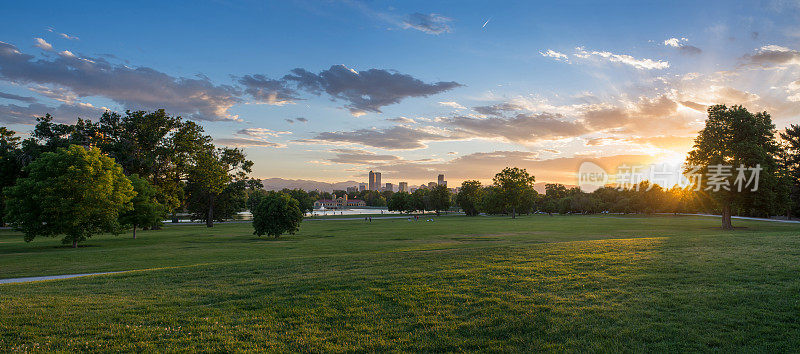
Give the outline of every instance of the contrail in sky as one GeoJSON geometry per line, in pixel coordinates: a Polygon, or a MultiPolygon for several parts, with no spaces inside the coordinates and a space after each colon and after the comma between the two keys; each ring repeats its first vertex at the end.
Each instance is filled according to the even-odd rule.
{"type": "Polygon", "coordinates": [[[485,28],[487,24],[491,21],[492,17],[491,17],[483,24],[482,28],[485,28]]]}

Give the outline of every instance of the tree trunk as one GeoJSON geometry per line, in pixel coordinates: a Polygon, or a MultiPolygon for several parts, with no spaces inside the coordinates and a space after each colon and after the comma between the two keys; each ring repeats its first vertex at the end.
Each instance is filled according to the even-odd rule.
{"type": "Polygon", "coordinates": [[[211,227],[213,227],[213,214],[214,200],[213,195],[209,195],[209,202],[207,218],[206,222],[206,226],[210,228],[211,227]]]}
{"type": "Polygon", "coordinates": [[[133,239],[136,239],[136,224],[133,224],[133,239]]]}
{"type": "Polygon", "coordinates": [[[78,244],[77,240],[73,240],[72,244],[72,248],[77,248],[77,242],[78,244]]]}
{"type": "Polygon", "coordinates": [[[178,223],[179,221],[177,214],[178,213],[173,213],[172,216],[172,222],[174,223],[178,223]]]}
{"type": "Polygon", "coordinates": [[[515,207],[513,208],[512,209],[512,219],[515,219],[516,215],[515,211],[515,207]]]}
{"type": "Polygon", "coordinates": [[[723,206],[722,213],[722,229],[725,230],[733,230],[733,228],[731,220],[731,208],[729,204],[727,204],[723,206]]]}

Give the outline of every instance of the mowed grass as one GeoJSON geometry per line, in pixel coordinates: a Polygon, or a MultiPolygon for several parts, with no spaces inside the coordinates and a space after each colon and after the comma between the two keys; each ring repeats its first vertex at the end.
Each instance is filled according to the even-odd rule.
{"type": "Polygon", "coordinates": [[[137,270],[125,273],[33,283],[0,285],[0,350],[178,351],[192,350],[313,351],[689,351],[797,351],[800,347],[800,225],[733,220],[741,229],[729,233],[719,230],[719,219],[698,217],[534,216],[517,218],[447,216],[432,222],[409,222],[402,219],[363,221],[342,220],[304,221],[300,233],[275,240],[253,237],[250,224],[220,224],[211,230],[201,226],[168,226],[164,230],[141,232],[135,241],[128,235],[95,237],[78,250],[61,247],[58,239],[42,239],[27,244],[11,231],[0,231],[0,278],[125,270],[137,270]]]}

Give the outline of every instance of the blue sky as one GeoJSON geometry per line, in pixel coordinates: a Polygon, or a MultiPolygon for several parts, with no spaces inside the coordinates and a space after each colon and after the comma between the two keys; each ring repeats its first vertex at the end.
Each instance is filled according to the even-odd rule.
{"type": "Polygon", "coordinates": [[[254,176],[311,179],[323,181],[365,180],[368,169],[382,170],[385,182],[424,183],[443,171],[453,183],[472,178],[488,181],[493,173],[509,164],[527,168],[541,181],[569,182],[581,161],[592,160],[605,166],[648,161],[676,161],[686,152],[703,119],[705,106],[716,103],[741,104],[753,110],[768,110],[779,128],[800,121],[800,4],[796,1],[728,2],[585,2],[279,1],[117,2],[93,3],[57,2],[5,2],[0,8],[0,123],[27,134],[35,117],[49,112],[67,123],[78,117],[96,119],[103,110],[166,108],[171,113],[198,120],[219,144],[243,147],[256,163],[254,176]]]}

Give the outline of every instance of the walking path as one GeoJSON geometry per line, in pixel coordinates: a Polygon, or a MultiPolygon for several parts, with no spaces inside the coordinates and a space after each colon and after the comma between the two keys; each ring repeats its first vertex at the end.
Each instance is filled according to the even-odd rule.
{"type": "Polygon", "coordinates": [[[80,277],[98,275],[113,274],[117,273],[121,273],[124,271],[114,271],[112,272],[86,273],[82,274],[76,274],[60,275],[50,276],[28,277],[18,278],[0,279],[0,284],[4,284],[19,283],[39,281],[53,280],[73,278],[80,277]]]}
{"type": "MultiPolygon", "coordinates": [[[[800,220],[785,220],[781,219],[761,218],[752,217],[736,216],[731,216],[732,219],[750,220],[759,221],[765,221],[785,223],[800,223],[800,220]]],[[[721,215],[709,214],[687,213],[680,213],[676,214],[670,213],[656,213],[662,215],[670,215],[693,216],[700,216],[717,217],[721,217],[721,215]]]]}

